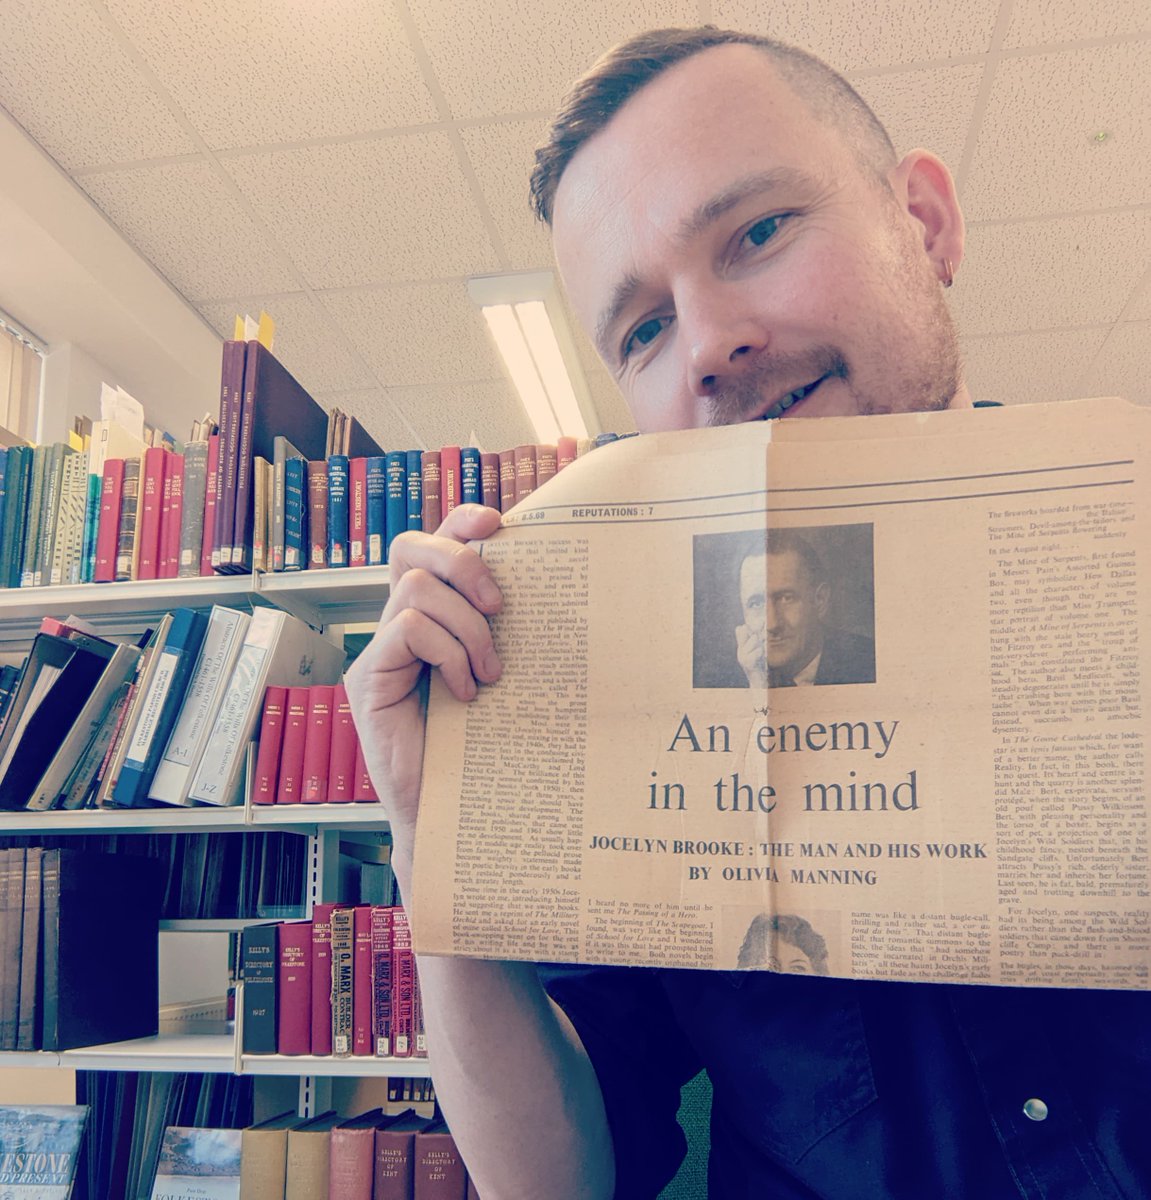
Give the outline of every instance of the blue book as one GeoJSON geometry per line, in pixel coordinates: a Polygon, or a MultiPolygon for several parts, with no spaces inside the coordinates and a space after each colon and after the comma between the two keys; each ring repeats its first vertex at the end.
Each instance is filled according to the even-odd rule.
{"type": "Polygon", "coordinates": [[[474,447],[463,447],[460,452],[461,460],[461,488],[460,503],[482,503],[481,472],[480,450],[474,447]]]}
{"type": "Polygon", "coordinates": [[[80,582],[92,582],[94,578],[97,534],[102,492],[102,475],[89,474],[87,478],[87,491],[85,508],[82,549],[80,564],[80,582]]]}
{"type": "Polygon", "coordinates": [[[306,555],[306,477],[307,461],[301,456],[290,456],[284,460],[284,556],[283,571],[297,571],[303,569],[306,555]]]}
{"type": "Polygon", "coordinates": [[[386,560],[387,528],[386,505],[386,469],[389,455],[368,457],[366,465],[366,499],[367,565],[382,565],[386,560]]]}
{"type": "Polygon", "coordinates": [[[422,512],[423,491],[422,452],[418,450],[408,450],[406,454],[407,494],[406,525],[407,530],[422,531],[423,527],[422,512]]]}
{"type": "Polygon", "coordinates": [[[141,682],[144,691],[135,728],[130,731],[127,753],[113,792],[113,800],[118,806],[147,806],[148,791],[173,728],[176,723],[208,623],[208,614],[187,608],[173,611],[164,642],[157,647],[146,676],[141,682]]]}
{"type": "Polygon", "coordinates": [[[613,432],[604,432],[596,435],[594,441],[596,449],[597,448],[619,439],[619,435],[613,432]]]}
{"type": "Polygon", "coordinates": [[[328,566],[341,568],[349,566],[349,457],[345,455],[331,455],[328,459],[328,566]]]}
{"type": "Polygon", "coordinates": [[[390,556],[391,542],[398,533],[405,530],[407,525],[407,453],[402,451],[392,451],[387,454],[386,471],[387,539],[385,549],[385,562],[390,556]]]}

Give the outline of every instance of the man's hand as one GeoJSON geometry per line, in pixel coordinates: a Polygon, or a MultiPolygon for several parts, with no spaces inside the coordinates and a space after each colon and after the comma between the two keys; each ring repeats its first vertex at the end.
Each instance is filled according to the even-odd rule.
{"type": "Polygon", "coordinates": [[[392,823],[409,852],[418,809],[424,740],[425,711],[420,681],[428,666],[437,667],[453,696],[466,701],[476,696],[478,683],[494,682],[501,672],[486,618],[500,609],[502,599],[486,565],[464,542],[489,536],[499,527],[500,513],[493,509],[471,504],[454,508],[435,534],[410,532],[399,535],[391,544],[391,593],[374,636],[347,674],[346,684],[368,772],[392,823]]]}
{"type": "Polygon", "coordinates": [[[764,629],[754,629],[743,623],[735,629],[737,648],[737,659],[746,677],[750,688],[767,688],[767,673],[765,635],[764,629]]]}

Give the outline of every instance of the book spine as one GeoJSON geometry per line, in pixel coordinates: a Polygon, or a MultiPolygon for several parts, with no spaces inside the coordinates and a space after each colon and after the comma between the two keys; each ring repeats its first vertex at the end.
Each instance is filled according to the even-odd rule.
{"type": "Polygon", "coordinates": [[[51,564],[57,540],[57,532],[61,509],[65,453],[72,454],[61,442],[51,445],[46,460],[42,503],[33,577],[33,586],[49,585],[51,581],[51,564]]]}
{"type": "Polygon", "coordinates": [[[296,686],[287,689],[286,711],[280,756],[279,777],[276,792],[276,802],[281,804],[298,803],[302,798],[303,768],[308,725],[308,687],[296,686]]]}
{"type": "Polygon", "coordinates": [[[221,402],[219,418],[219,453],[211,562],[213,570],[230,565],[235,515],[235,494],[239,449],[239,437],[247,346],[242,340],[226,341],[223,346],[221,380],[221,402]]]}
{"type": "Polygon", "coordinates": [[[331,952],[332,982],[332,1052],[337,1057],[350,1057],[353,1032],[354,982],[354,910],[350,908],[335,908],[332,913],[331,952]]]}
{"type": "Polygon", "coordinates": [[[424,532],[433,533],[437,530],[442,519],[442,471],[441,452],[437,450],[423,451],[421,456],[422,490],[421,528],[424,532]]]}
{"type": "Polygon", "coordinates": [[[314,569],[328,567],[328,464],[326,460],[312,460],[307,462],[308,512],[308,548],[307,567],[314,569]]]}
{"type": "Polygon", "coordinates": [[[328,509],[327,514],[328,534],[327,557],[329,567],[348,567],[349,511],[348,497],[349,477],[349,460],[347,455],[331,455],[328,460],[328,509]]]}
{"type": "Polygon", "coordinates": [[[499,475],[500,501],[499,506],[501,513],[508,511],[515,504],[516,469],[513,449],[506,449],[499,452],[499,475]]]}
{"type": "Polygon", "coordinates": [[[302,769],[302,800],[306,803],[325,803],[328,798],[327,791],[332,732],[333,685],[314,685],[307,689],[307,720],[302,769]]]}
{"type": "Polygon", "coordinates": [[[126,462],[122,459],[106,459],[101,483],[100,506],[97,531],[95,567],[93,577],[96,582],[112,582],[116,576],[116,564],[122,492],[126,462]]]}
{"type": "Polygon", "coordinates": [[[408,450],[406,455],[407,502],[406,507],[406,530],[422,531],[423,523],[422,454],[417,450],[408,450]]]}
{"type": "Polygon", "coordinates": [[[203,529],[200,550],[199,573],[202,577],[213,574],[213,560],[220,477],[219,461],[220,457],[221,435],[217,432],[209,436],[206,466],[205,489],[203,511],[203,529]]]}
{"type": "Polygon", "coordinates": [[[51,447],[37,446],[32,453],[31,478],[26,516],[23,528],[23,542],[22,565],[19,587],[34,587],[39,535],[44,498],[45,474],[51,447]]]}
{"type": "Polygon", "coordinates": [[[480,465],[480,453],[477,448],[468,446],[460,449],[460,502],[477,504],[481,502],[482,496],[480,465]]]}
{"type": "Polygon", "coordinates": [[[40,937],[43,848],[30,845],[26,850],[22,912],[22,924],[19,999],[15,1050],[20,1051],[33,1051],[37,1049],[37,1022],[39,1001],[37,978],[40,967],[40,937]]]}
{"type": "Polygon", "coordinates": [[[314,905],[312,912],[312,930],[311,1023],[311,1054],[319,1056],[331,1055],[332,1050],[332,971],[331,940],[332,932],[331,917],[336,905],[328,903],[314,905]]]}
{"type": "Polygon", "coordinates": [[[0,547],[0,582],[5,587],[19,587],[22,573],[23,534],[29,500],[30,474],[33,451],[30,447],[13,447],[9,452],[6,486],[6,501],[3,522],[3,535],[0,547]]]}
{"type": "Polygon", "coordinates": [[[283,1055],[305,1055],[311,1052],[311,1020],[312,924],[308,922],[287,922],[278,926],[277,1015],[277,1031],[276,1052],[283,1055]]]}
{"type": "Polygon", "coordinates": [[[353,963],[353,1027],[352,1054],[356,1056],[369,1056],[373,1054],[372,1038],[373,992],[372,969],[373,964],[372,941],[372,908],[366,905],[359,905],[353,911],[354,958],[353,963]]]}
{"type": "Polygon", "coordinates": [[[413,1049],[414,958],[412,954],[411,937],[406,911],[402,908],[393,909],[392,924],[392,1053],[394,1057],[411,1057],[413,1049]]]}
{"type": "Polygon", "coordinates": [[[336,1126],[331,1132],[329,1183],[328,1194],[329,1200],[373,1200],[374,1144],[374,1127],[348,1128],[336,1126]]]}
{"type": "Polygon", "coordinates": [[[413,1195],[414,1149],[414,1130],[392,1130],[383,1127],[375,1132],[375,1168],[373,1200],[412,1200],[413,1195]]]}
{"type": "Polygon", "coordinates": [[[382,565],[386,560],[386,550],[388,538],[388,458],[384,456],[372,456],[367,459],[366,502],[367,515],[366,526],[366,551],[367,565],[382,565]]]}
{"type": "Polygon", "coordinates": [[[359,567],[367,564],[367,459],[362,456],[348,459],[348,557],[347,564],[351,567],[359,567]]]}
{"type": "Polygon", "coordinates": [[[362,743],[357,739],[355,772],[353,786],[353,799],[358,802],[378,802],[379,798],[368,772],[364,756],[362,743]]]}
{"type": "Polygon", "coordinates": [[[135,578],[136,524],[137,520],[141,465],[141,459],[127,459],[124,464],[121,492],[121,503],[116,556],[115,581],[125,581],[135,578]]]}
{"type": "Polygon", "coordinates": [[[45,848],[41,865],[42,913],[42,984],[40,1010],[36,1039],[39,1049],[51,1051],[57,1049],[59,1020],[59,921],[61,850],[45,848]]]}
{"type": "Polygon", "coordinates": [[[164,489],[164,509],[162,520],[159,563],[159,578],[178,578],[180,561],[181,526],[183,522],[184,500],[184,483],[186,464],[184,454],[171,453],[167,456],[164,489]]]}
{"type": "Polygon", "coordinates": [[[385,464],[386,508],[385,529],[385,540],[382,550],[382,561],[389,561],[391,543],[397,534],[405,530],[407,526],[407,454],[402,451],[392,451],[387,454],[385,464]]]}
{"type": "Polygon", "coordinates": [[[519,503],[532,493],[536,485],[536,446],[529,444],[519,446],[514,449],[515,479],[515,503],[519,503]]]}
{"type": "Polygon", "coordinates": [[[374,1054],[378,1057],[391,1057],[392,1048],[392,907],[374,906],[371,910],[372,994],[372,1033],[374,1054]]]}
{"type": "Polygon", "coordinates": [[[79,549],[77,545],[77,530],[82,535],[83,527],[82,496],[77,496],[77,484],[84,467],[84,457],[76,452],[65,456],[61,464],[55,523],[55,533],[50,560],[45,561],[44,582],[53,586],[69,583],[79,582],[79,549]]]}
{"type": "Polygon", "coordinates": [[[270,804],[276,802],[280,754],[283,740],[286,696],[288,688],[270,685],[266,690],[259,737],[259,747],[256,761],[252,800],[256,804],[270,804]]]}
{"type": "Polygon", "coordinates": [[[276,923],[248,926],[241,932],[241,978],[243,982],[243,1021],[242,1052],[252,1054],[276,1054],[277,1023],[276,988],[278,960],[276,923]]]}
{"type": "Polygon", "coordinates": [[[480,458],[481,504],[499,510],[500,506],[499,471],[499,454],[494,452],[482,452],[480,458]]]}
{"type": "Polygon", "coordinates": [[[342,683],[333,687],[331,745],[329,759],[327,797],[328,803],[344,803],[353,801],[356,752],[358,741],[346,689],[342,683]]]}
{"type": "Polygon", "coordinates": [[[441,1127],[434,1131],[418,1131],[415,1137],[413,1193],[414,1200],[465,1200],[466,1184],[466,1170],[451,1134],[441,1127]]]}
{"type": "Polygon", "coordinates": [[[142,469],[141,491],[142,499],[139,523],[136,533],[136,578],[142,580],[153,580],[158,578],[161,517],[167,453],[162,447],[150,447],[145,451],[142,469]]]}
{"type": "Polygon", "coordinates": [[[200,573],[206,498],[209,447],[207,440],[187,443],[183,459],[182,502],[177,567],[177,576],[181,578],[197,577],[200,573]]]}
{"type": "Polygon", "coordinates": [[[252,520],[246,539],[242,544],[239,565],[247,569],[266,571],[270,569],[269,549],[270,543],[272,465],[263,456],[255,456],[252,463],[252,476],[250,504],[252,509],[252,520]]]}
{"type": "Polygon", "coordinates": [[[440,449],[441,469],[441,522],[461,501],[461,448],[457,446],[445,446],[440,449]]]}
{"type": "Polygon", "coordinates": [[[253,492],[254,470],[253,432],[256,406],[259,401],[257,394],[257,381],[261,356],[266,352],[260,343],[253,341],[248,344],[246,350],[241,409],[238,430],[233,518],[231,541],[231,566],[236,569],[250,569],[252,565],[252,552],[254,515],[253,492]]]}
{"type": "Polygon", "coordinates": [[[288,571],[300,571],[306,564],[306,471],[306,462],[302,457],[290,456],[284,464],[284,525],[283,570],[288,571]]]}
{"type": "Polygon", "coordinates": [[[277,572],[284,571],[286,539],[286,452],[282,438],[276,437],[274,444],[274,454],[272,472],[271,520],[272,534],[270,542],[268,570],[277,572]]]}
{"type": "Polygon", "coordinates": [[[556,474],[558,468],[557,447],[553,445],[539,444],[535,446],[536,456],[536,488],[540,487],[556,474]]]}
{"type": "Polygon", "coordinates": [[[565,435],[559,438],[557,444],[557,472],[573,462],[577,456],[577,438],[565,435]]]}

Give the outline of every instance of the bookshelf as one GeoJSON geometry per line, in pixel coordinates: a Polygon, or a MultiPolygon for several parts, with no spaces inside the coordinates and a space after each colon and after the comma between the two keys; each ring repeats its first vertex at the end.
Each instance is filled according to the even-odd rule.
{"type": "MultiPolygon", "coordinates": [[[[343,624],[377,619],[387,594],[386,566],[269,575],[259,571],[242,575],[0,590],[0,652],[24,652],[45,614],[82,617],[105,636],[133,634],[177,606],[207,609],[216,604],[249,609],[262,604],[281,608],[338,637],[343,624]]],[[[382,831],[387,827],[378,802],[257,806],[248,797],[241,806],[212,808],[0,812],[0,836],[209,833],[239,836],[258,831],[292,832],[307,838],[305,911],[334,896],[341,835],[382,831]]],[[[241,1030],[227,1033],[165,1032],[153,1037],[55,1052],[0,1052],[0,1069],[64,1068],[88,1071],[175,1072],[297,1077],[301,1115],[308,1116],[324,1101],[332,1078],[429,1078],[428,1059],[254,1055],[241,1053],[241,1030]]],[[[253,922],[210,918],[163,921],[161,934],[227,932],[253,922]]]]}

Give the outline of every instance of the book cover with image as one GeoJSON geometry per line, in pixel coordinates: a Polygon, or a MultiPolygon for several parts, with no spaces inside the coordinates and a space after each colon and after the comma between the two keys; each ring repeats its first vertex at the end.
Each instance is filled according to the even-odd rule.
{"type": "Polygon", "coordinates": [[[164,1131],[159,1161],[151,1194],[153,1200],[239,1200],[242,1132],[235,1129],[209,1129],[172,1126],[164,1131]]]}
{"type": "Polygon", "coordinates": [[[71,1106],[0,1106],[0,1196],[5,1200],[67,1200],[71,1193],[88,1111],[87,1105],[71,1106]]]}

